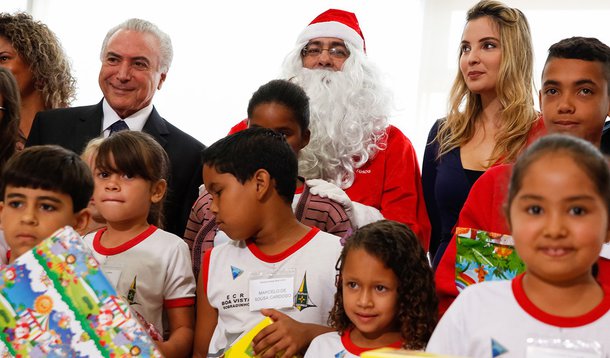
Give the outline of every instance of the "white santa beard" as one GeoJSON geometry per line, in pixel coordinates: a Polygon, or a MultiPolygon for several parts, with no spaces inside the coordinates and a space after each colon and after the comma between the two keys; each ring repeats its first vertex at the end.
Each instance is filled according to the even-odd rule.
{"type": "Polygon", "coordinates": [[[299,154],[299,174],[306,178],[321,178],[332,182],[345,189],[351,186],[354,180],[354,169],[361,167],[379,151],[385,149],[382,139],[386,134],[387,121],[390,98],[373,75],[374,71],[363,71],[364,66],[356,66],[346,61],[343,71],[313,70],[301,68],[292,80],[302,86],[310,98],[310,123],[311,141],[299,154]]]}

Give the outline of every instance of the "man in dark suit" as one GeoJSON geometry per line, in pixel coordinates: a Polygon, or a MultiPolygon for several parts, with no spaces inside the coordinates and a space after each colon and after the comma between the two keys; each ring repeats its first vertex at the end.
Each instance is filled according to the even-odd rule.
{"type": "Polygon", "coordinates": [[[115,131],[125,129],[144,131],[154,137],[165,149],[170,159],[171,168],[165,210],[165,229],[179,236],[183,235],[190,209],[197,196],[198,186],[202,183],[200,153],[204,147],[201,143],[171,124],[159,115],[151,102],[157,89],[161,89],[172,61],[173,52],[170,38],[155,25],[145,20],[131,19],[109,30],[102,45],[101,58],[102,64],[99,76],[99,84],[104,96],[103,100],[96,105],[62,109],[39,112],[36,116],[26,145],[57,144],[80,154],[90,139],[101,136],[106,137],[115,131]]]}

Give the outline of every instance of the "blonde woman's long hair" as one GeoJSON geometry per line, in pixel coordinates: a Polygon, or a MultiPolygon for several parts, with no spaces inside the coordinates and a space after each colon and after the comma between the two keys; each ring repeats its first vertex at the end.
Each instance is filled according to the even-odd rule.
{"type": "MultiPolygon", "coordinates": [[[[533,54],[530,30],[526,17],[520,10],[508,7],[500,2],[492,0],[482,0],[469,10],[466,17],[467,22],[487,16],[498,27],[502,58],[496,86],[496,93],[501,105],[501,127],[496,136],[496,142],[489,161],[490,165],[499,162],[512,162],[525,145],[530,130],[538,116],[534,108],[533,54]]],[[[449,108],[446,120],[441,122],[436,139],[440,145],[438,157],[468,142],[474,136],[476,125],[475,121],[482,112],[482,103],[480,95],[470,92],[459,69],[450,92],[449,108]]],[[[462,54],[461,49],[458,61],[462,54]]]]}

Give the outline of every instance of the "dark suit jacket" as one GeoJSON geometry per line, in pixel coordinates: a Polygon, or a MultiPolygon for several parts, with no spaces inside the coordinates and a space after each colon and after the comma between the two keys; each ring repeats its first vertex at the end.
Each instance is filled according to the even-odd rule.
{"type": "MultiPolygon", "coordinates": [[[[142,130],[154,137],[166,151],[170,160],[170,176],[168,186],[168,194],[164,205],[165,223],[165,229],[181,237],[183,236],[190,209],[198,196],[198,188],[202,181],[201,151],[204,149],[204,145],[168,122],[159,115],[154,107],[142,130]]],[[[96,105],[52,110],[40,112],[36,115],[26,146],[49,144],[56,144],[71,150],[77,153],[81,153],[88,141],[101,135],[103,119],[102,101],[96,105]]]]}

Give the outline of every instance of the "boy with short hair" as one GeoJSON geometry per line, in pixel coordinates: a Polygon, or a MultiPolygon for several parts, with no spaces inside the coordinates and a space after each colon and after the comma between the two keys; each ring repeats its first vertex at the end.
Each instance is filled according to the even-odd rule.
{"type": "Polygon", "coordinates": [[[14,262],[16,258],[28,251],[59,229],[69,224],[77,231],[87,226],[90,215],[86,208],[93,191],[93,179],[90,170],[77,154],[56,145],[45,145],[28,148],[14,155],[5,165],[0,182],[0,219],[4,233],[4,237],[10,249],[8,263],[14,262]]]}
{"type": "MultiPolygon", "coordinates": [[[[573,37],[560,41],[549,48],[549,53],[542,74],[542,88],[539,93],[542,116],[548,133],[564,133],[588,140],[596,146],[600,147],[604,123],[610,112],[610,47],[595,38],[573,37]]],[[[508,190],[508,184],[512,170],[512,165],[508,164],[490,168],[475,182],[461,211],[456,227],[472,228],[500,234],[511,234],[502,209],[508,190]]],[[[439,296],[439,312],[443,314],[458,294],[455,277],[456,257],[456,234],[452,239],[436,270],[435,277],[437,292],[439,296]]],[[[598,263],[600,269],[597,279],[601,282],[610,283],[610,256],[603,251],[598,263]]]]}
{"type": "Polygon", "coordinates": [[[233,241],[216,247],[206,252],[199,279],[197,296],[198,304],[194,356],[219,356],[232,345],[238,336],[252,327],[267,315],[275,322],[262,330],[253,340],[254,351],[264,357],[275,357],[276,353],[282,352],[289,357],[305,349],[314,337],[332,329],[325,327],[332,304],[335,287],[335,265],[341,250],[339,239],[316,228],[307,227],[295,218],[291,205],[296,186],[297,170],[296,156],[281,134],[265,128],[250,128],[221,139],[204,151],[204,182],[212,197],[211,209],[219,226],[233,241]]]}
{"type": "MultiPolygon", "coordinates": [[[[309,122],[309,100],[304,90],[298,85],[286,80],[273,80],[261,86],[253,94],[248,104],[247,113],[248,117],[247,122],[248,127],[260,127],[273,129],[284,136],[298,158],[300,151],[308,144],[310,137],[309,122]]],[[[311,182],[299,177],[296,181],[296,190],[293,200],[292,205],[296,218],[307,226],[317,227],[321,230],[345,239],[350,236],[355,227],[350,221],[350,214],[355,211],[341,205],[351,206],[358,205],[351,202],[345,193],[342,197],[343,203],[313,192],[320,189],[323,185],[319,184],[312,188],[311,182]]],[[[204,189],[193,206],[185,231],[184,239],[191,249],[194,273],[197,278],[204,252],[216,245],[228,241],[228,237],[221,231],[216,223],[214,214],[210,212],[211,195],[204,189]]],[[[342,192],[339,188],[318,178],[316,181],[342,192]]]]}

